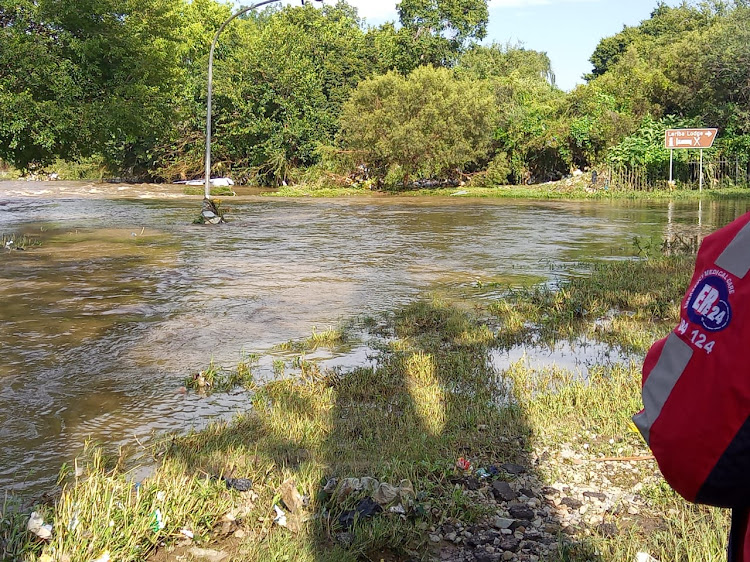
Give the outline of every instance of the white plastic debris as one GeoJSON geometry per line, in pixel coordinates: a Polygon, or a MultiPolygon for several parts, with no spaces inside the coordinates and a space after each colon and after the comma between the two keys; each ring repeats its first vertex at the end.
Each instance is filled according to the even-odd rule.
{"type": "Polygon", "coordinates": [[[635,562],[660,562],[654,558],[649,554],[645,552],[639,552],[637,554],[635,562]]]}
{"type": "Polygon", "coordinates": [[[111,557],[109,551],[105,551],[101,554],[102,555],[91,562],[109,562],[111,561],[111,557]]]}
{"type": "Polygon", "coordinates": [[[282,509],[277,505],[273,505],[274,509],[276,513],[276,518],[275,516],[274,522],[280,526],[287,527],[287,520],[286,515],[282,509]]]}
{"type": "Polygon", "coordinates": [[[32,512],[27,525],[27,530],[44,540],[49,540],[52,536],[52,524],[45,524],[42,515],[36,512],[32,512]]]}
{"type": "Polygon", "coordinates": [[[190,539],[193,539],[194,537],[194,533],[190,530],[186,528],[184,528],[180,530],[180,533],[184,536],[190,539]]]}

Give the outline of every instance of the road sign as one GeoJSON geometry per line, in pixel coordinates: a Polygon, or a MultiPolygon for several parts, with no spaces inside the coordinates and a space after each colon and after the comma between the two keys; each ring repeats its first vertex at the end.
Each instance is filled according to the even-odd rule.
{"type": "Polygon", "coordinates": [[[718,131],[716,128],[704,128],[700,129],[667,129],[665,136],[665,148],[670,149],[702,149],[711,148],[716,138],[718,131]]]}

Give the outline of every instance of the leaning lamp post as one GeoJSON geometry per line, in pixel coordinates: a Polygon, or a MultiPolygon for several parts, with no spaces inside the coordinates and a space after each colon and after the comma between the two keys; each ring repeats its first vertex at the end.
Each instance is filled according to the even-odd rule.
{"type": "MultiPolygon", "coordinates": [[[[265,0],[251,5],[240,10],[225,21],[216,32],[210,48],[208,67],[207,102],[206,137],[205,162],[205,198],[210,204],[211,196],[210,192],[211,180],[210,172],[211,168],[211,145],[212,123],[212,91],[213,61],[216,44],[222,31],[236,18],[253,10],[262,6],[278,2],[279,0],[265,0]]],[[[324,0],[313,0],[321,3],[324,0]]],[[[302,0],[302,4],[305,5],[305,0],[302,0]]]]}

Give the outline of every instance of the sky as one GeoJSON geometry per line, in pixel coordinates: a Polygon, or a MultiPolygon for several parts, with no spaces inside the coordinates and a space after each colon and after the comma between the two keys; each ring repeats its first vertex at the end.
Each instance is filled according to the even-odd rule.
{"type": "MultiPolygon", "coordinates": [[[[592,69],[588,60],[601,39],[621,31],[624,25],[636,25],[649,17],[659,0],[489,0],[490,17],[487,37],[483,43],[518,44],[526,48],[546,52],[551,60],[558,87],[568,91],[583,82],[582,76],[592,69]]],[[[396,0],[348,0],[349,4],[356,6],[368,25],[378,25],[387,21],[397,21],[396,0]]],[[[681,0],[667,0],[668,5],[678,5],[681,0]]],[[[336,0],[324,0],[325,4],[334,4],[336,0]]],[[[288,0],[287,4],[300,2],[288,0]]]]}

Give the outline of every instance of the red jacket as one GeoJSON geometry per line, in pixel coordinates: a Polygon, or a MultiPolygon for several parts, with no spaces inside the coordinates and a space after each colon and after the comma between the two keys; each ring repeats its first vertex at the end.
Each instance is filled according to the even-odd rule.
{"type": "Polygon", "coordinates": [[[644,360],[642,397],[645,408],[632,418],[651,448],[665,478],[674,489],[689,501],[735,509],[730,550],[730,562],[750,562],[750,532],[746,508],[750,507],[750,361],[743,355],[750,345],[750,212],[705,239],[698,252],[694,275],[681,306],[681,322],[669,336],[653,345],[644,360]]]}

